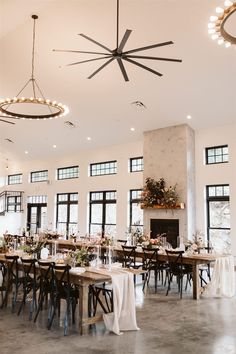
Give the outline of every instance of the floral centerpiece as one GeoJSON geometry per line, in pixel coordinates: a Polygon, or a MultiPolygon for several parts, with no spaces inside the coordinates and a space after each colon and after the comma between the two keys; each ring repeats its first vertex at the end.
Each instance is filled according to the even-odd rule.
{"type": "Polygon", "coordinates": [[[92,258],[93,249],[90,248],[92,247],[87,246],[83,246],[79,248],[77,248],[73,251],[70,251],[67,256],[67,261],[73,266],[88,266],[90,261],[92,258]]]}
{"type": "Polygon", "coordinates": [[[188,240],[186,244],[187,251],[190,253],[198,253],[204,246],[204,236],[203,232],[199,231],[195,231],[197,232],[193,234],[192,240],[188,240]]]}
{"type": "Polygon", "coordinates": [[[155,238],[151,238],[148,236],[145,238],[147,239],[142,242],[142,246],[146,247],[152,249],[150,248],[155,248],[162,247],[163,245],[163,236],[167,234],[163,234],[159,235],[159,233],[155,238]]]}
{"type": "Polygon", "coordinates": [[[141,197],[141,204],[145,207],[152,207],[156,205],[161,206],[168,208],[173,208],[177,206],[178,200],[178,195],[176,189],[176,185],[167,187],[164,178],[161,178],[157,181],[149,177],[147,178],[146,179],[145,184],[141,197]]]}

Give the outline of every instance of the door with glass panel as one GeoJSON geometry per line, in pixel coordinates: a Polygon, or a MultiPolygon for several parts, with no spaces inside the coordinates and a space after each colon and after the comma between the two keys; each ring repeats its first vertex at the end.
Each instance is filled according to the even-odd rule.
{"type": "Polygon", "coordinates": [[[45,195],[39,195],[35,196],[28,196],[27,201],[27,231],[28,231],[32,234],[38,233],[47,229],[48,228],[47,215],[47,196],[45,195]]]}
{"type": "Polygon", "coordinates": [[[30,234],[34,234],[42,231],[47,229],[47,204],[28,204],[27,207],[27,212],[28,210],[27,217],[27,230],[30,231],[30,234]]]}

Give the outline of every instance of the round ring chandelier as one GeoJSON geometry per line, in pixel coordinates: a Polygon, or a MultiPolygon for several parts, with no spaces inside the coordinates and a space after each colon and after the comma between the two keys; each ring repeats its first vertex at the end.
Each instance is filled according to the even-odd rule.
{"type": "Polygon", "coordinates": [[[31,15],[34,21],[33,30],[33,37],[32,60],[32,66],[31,77],[20,91],[15,97],[11,98],[1,99],[0,102],[0,111],[5,118],[13,118],[35,120],[42,120],[51,119],[63,116],[69,112],[68,108],[64,105],[55,101],[51,101],[50,99],[46,99],[42,91],[36,81],[34,74],[34,68],[35,46],[35,22],[38,17],[37,15],[31,15]],[[41,113],[36,112],[30,113],[32,112],[19,111],[15,111],[10,107],[15,105],[18,107],[25,104],[37,105],[38,108],[46,107],[49,113],[39,112],[41,113]],[[29,98],[19,97],[25,89],[29,84],[33,84],[32,85],[33,96],[29,98]],[[37,90],[41,97],[36,97],[37,90]]]}
{"type": "Polygon", "coordinates": [[[236,44],[236,37],[232,35],[225,30],[225,25],[228,20],[232,14],[236,11],[236,2],[234,2],[230,0],[225,0],[224,3],[224,7],[218,7],[215,9],[216,15],[212,15],[210,18],[210,22],[208,24],[208,32],[213,40],[217,40],[218,44],[220,45],[225,44],[226,49],[232,45],[232,44],[236,44]]]}

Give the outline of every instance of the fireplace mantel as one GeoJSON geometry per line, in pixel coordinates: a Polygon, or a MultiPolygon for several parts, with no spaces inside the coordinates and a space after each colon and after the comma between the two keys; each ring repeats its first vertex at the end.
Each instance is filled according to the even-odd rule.
{"type": "Polygon", "coordinates": [[[174,206],[165,206],[161,205],[145,206],[144,204],[140,204],[141,209],[147,209],[151,210],[156,209],[185,209],[185,205],[184,203],[180,203],[174,206]]]}

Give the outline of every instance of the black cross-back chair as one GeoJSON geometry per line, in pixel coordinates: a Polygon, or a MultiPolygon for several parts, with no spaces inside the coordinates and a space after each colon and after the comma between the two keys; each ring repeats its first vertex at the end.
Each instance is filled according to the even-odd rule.
{"type": "Polygon", "coordinates": [[[12,312],[15,310],[19,289],[23,284],[23,278],[24,277],[20,276],[19,267],[18,261],[19,257],[18,255],[5,255],[7,271],[7,281],[5,295],[2,304],[1,308],[7,307],[9,295],[12,290],[12,312]]]}
{"type": "Polygon", "coordinates": [[[183,279],[186,274],[186,278],[187,277],[185,290],[186,288],[187,290],[187,285],[190,280],[192,277],[192,267],[187,265],[185,266],[183,263],[183,255],[184,251],[165,250],[168,258],[168,265],[166,271],[167,272],[168,286],[166,294],[167,296],[171,288],[171,283],[173,279],[173,276],[176,276],[177,280],[178,287],[178,291],[180,295],[181,300],[182,299],[183,285],[183,279]]]}
{"type": "Polygon", "coordinates": [[[143,292],[144,290],[146,285],[150,284],[149,283],[151,272],[153,271],[154,273],[155,291],[157,291],[157,287],[158,277],[161,278],[162,283],[163,285],[163,274],[166,268],[166,263],[159,260],[158,255],[158,250],[159,252],[159,248],[153,249],[146,247],[142,247],[143,253],[143,269],[147,271],[146,272],[144,276],[143,288],[143,292]]]}
{"type": "Polygon", "coordinates": [[[39,291],[38,302],[38,306],[34,319],[34,323],[37,320],[39,313],[43,308],[44,302],[48,303],[48,297],[51,293],[52,289],[52,279],[53,279],[52,275],[52,271],[54,263],[49,261],[42,261],[38,260],[39,276],[39,291]]]}
{"type": "Polygon", "coordinates": [[[30,299],[30,309],[29,318],[31,321],[34,311],[37,310],[37,291],[39,287],[39,284],[37,280],[36,269],[36,264],[37,260],[35,259],[31,259],[21,258],[22,265],[23,269],[23,298],[21,302],[20,306],[18,310],[18,317],[26,303],[27,297],[30,299]]]}
{"type": "Polygon", "coordinates": [[[51,329],[52,324],[55,316],[56,311],[58,311],[58,317],[60,317],[60,303],[63,298],[66,302],[66,309],[63,321],[64,323],[64,335],[67,335],[68,331],[68,326],[70,313],[72,308],[72,323],[75,324],[75,310],[78,298],[79,298],[79,289],[71,283],[69,270],[72,268],[68,265],[62,265],[64,266],[54,264],[52,267],[52,290],[50,295],[49,318],[47,329],[51,329]]]}
{"type": "Polygon", "coordinates": [[[3,304],[4,298],[4,292],[6,292],[6,279],[7,269],[4,263],[0,262],[0,271],[2,275],[2,282],[0,286],[0,289],[2,301],[1,304],[3,304]]]}

